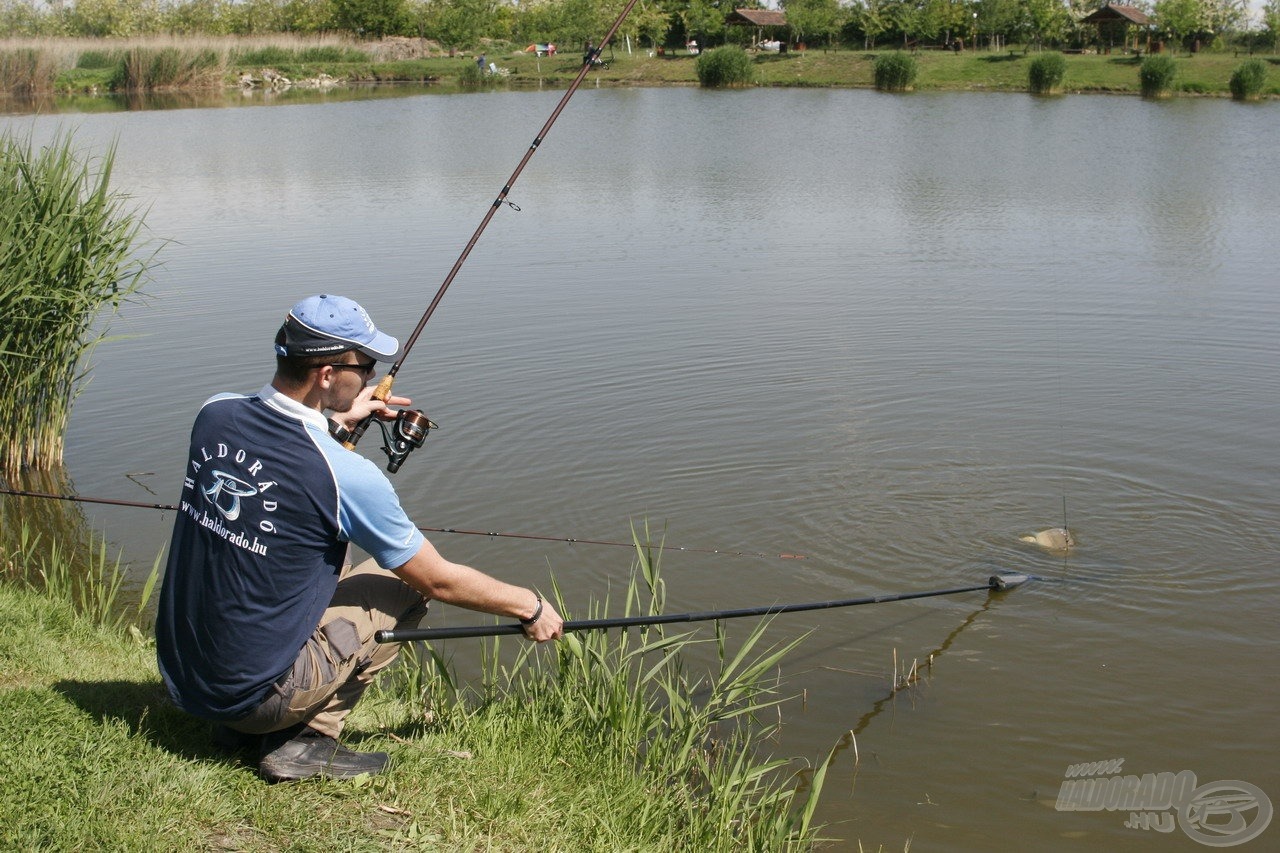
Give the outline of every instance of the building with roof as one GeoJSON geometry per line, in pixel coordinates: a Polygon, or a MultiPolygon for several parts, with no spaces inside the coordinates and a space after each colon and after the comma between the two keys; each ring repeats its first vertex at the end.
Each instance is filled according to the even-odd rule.
{"type": "Polygon", "coordinates": [[[767,39],[779,41],[783,45],[787,45],[787,23],[785,13],[781,11],[758,9],[736,9],[725,18],[725,26],[754,27],[755,33],[752,43],[759,44],[767,39]]]}
{"type": "Polygon", "coordinates": [[[1122,49],[1129,49],[1132,40],[1132,50],[1140,53],[1143,36],[1149,37],[1151,28],[1155,25],[1152,19],[1139,9],[1131,6],[1108,3],[1081,19],[1082,24],[1097,26],[1099,45],[1108,52],[1118,43],[1122,49]]]}

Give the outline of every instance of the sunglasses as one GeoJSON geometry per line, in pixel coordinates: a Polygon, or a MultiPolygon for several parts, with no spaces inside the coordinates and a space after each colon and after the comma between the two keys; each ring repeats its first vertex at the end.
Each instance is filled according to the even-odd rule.
{"type": "Polygon", "coordinates": [[[327,365],[337,370],[347,370],[358,371],[367,377],[372,376],[375,370],[377,363],[375,360],[370,362],[361,364],[335,363],[327,365]]]}

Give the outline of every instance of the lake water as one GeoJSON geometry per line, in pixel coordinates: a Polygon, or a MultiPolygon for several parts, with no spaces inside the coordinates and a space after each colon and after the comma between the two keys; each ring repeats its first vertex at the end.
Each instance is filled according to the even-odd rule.
{"type": "MultiPolygon", "coordinates": [[[[786,665],[781,753],[819,758],[841,739],[819,815],[842,849],[984,850],[1199,849],[1190,831],[1133,828],[1176,809],[1059,810],[1054,805],[1069,765],[1124,759],[1119,775],[1193,772],[1200,785],[1235,779],[1280,800],[1276,763],[1277,483],[1280,479],[1279,115],[1274,104],[981,94],[888,96],[866,91],[582,90],[540,148],[488,229],[400,373],[396,386],[441,425],[394,479],[411,514],[424,525],[622,541],[646,519],[676,545],[806,555],[802,561],[672,552],[663,560],[671,610],[704,610],[949,588],[1015,569],[1044,578],[997,597],[981,593],[779,617],[778,637],[813,632],[786,665]],[[1067,519],[1080,544],[1066,559],[1021,543],[1018,537],[1067,519]],[[893,694],[892,671],[932,657],[920,683],[893,694]]],[[[324,290],[352,295],[392,334],[407,335],[561,93],[495,93],[353,100],[262,109],[192,109],[0,118],[0,126],[43,140],[66,128],[92,150],[119,143],[114,185],[137,199],[164,260],[148,293],[112,327],[130,338],[104,345],[69,428],[67,464],[81,494],[167,502],[177,499],[187,427],[199,403],[216,390],[254,391],[269,377],[272,335],[293,301],[324,290]]],[[[631,557],[624,548],[438,534],[444,553],[528,585],[556,575],[575,608],[625,581],[631,557]]],[[[146,565],[167,539],[167,513],[90,507],[92,519],[146,565]]],[[[475,615],[439,608],[432,625],[472,624],[475,615]]],[[[1256,828],[1265,808],[1240,812],[1256,828]]],[[[474,645],[453,646],[463,666],[474,645]]]]}

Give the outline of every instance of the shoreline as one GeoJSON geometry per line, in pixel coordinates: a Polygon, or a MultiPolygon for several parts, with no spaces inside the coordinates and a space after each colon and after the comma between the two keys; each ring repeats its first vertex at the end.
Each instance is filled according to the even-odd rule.
{"type": "MultiPolygon", "coordinates": [[[[575,51],[542,56],[511,48],[481,52],[443,52],[428,44],[347,43],[342,47],[315,47],[313,42],[283,38],[284,46],[258,47],[261,42],[238,39],[177,39],[142,41],[53,40],[34,46],[0,41],[0,52],[31,51],[44,76],[0,81],[0,109],[9,114],[32,112],[70,100],[121,98],[224,98],[230,95],[352,92],[371,86],[415,85],[446,93],[568,86],[582,66],[575,51]],[[175,54],[189,62],[181,74],[163,78],[145,68],[148,55],[167,54],[166,68],[175,54]]],[[[1029,92],[1028,67],[1041,52],[1018,48],[999,51],[914,50],[911,54],[918,69],[912,92],[1029,92]]],[[[831,88],[874,89],[874,61],[896,49],[821,48],[780,53],[750,52],[754,79],[749,88],[831,88]]],[[[614,46],[602,55],[609,65],[589,72],[582,86],[605,87],[699,86],[695,55],[647,50],[628,53],[614,46]]],[[[1258,100],[1269,101],[1280,98],[1280,56],[1201,52],[1169,54],[1178,68],[1169,97],[1231,97],[1229,81],[1236,68],[1250,59],[1262,59],[1270,72],[1258,100]]],[[[1139,72],[1146,57],[1140,53],[1092,54],[1062,54],[1067,65],[1061,93],[1049,97],[1086,94],[1141,95],[1139,72]]]]}

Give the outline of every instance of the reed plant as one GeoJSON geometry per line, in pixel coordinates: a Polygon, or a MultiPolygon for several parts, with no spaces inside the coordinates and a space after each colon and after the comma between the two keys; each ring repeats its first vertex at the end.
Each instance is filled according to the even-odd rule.
{"type": "Polygon", "coordinates": [[[1266,83],[1267,71],[1265,63],[1259,59],[1250,59],[1239,65],[1233,72],[1229,81],[1229,86],[1234,100],[1254,100],[1259,99],[1266,83]]]}
{"type": "Polygon", "coordinates": [[[1043,95],[1061,94],[1066,71],[1066,61],[1064,55],[1060,53],[1046,53],[1034,58],[1029,65],[1028,70],[1029,89],[1032,94],[1043,95]]]}
{"type": "Polygon", "coordinates": [[[96,547],[86,560],[76,559],[72,554],[83,543],[64,544],[54,537],[34,531],[25,522],[7,536],[0,552],[0,569],[6,582],[17,582],[50,598],[69,604],[75,612],[111,632],[126,628],[141,638],[150,599],[160,575],[160,561],[157,557],[136,598],[126,605],[121,595],[128,573],[119,556],[110,557],[105,539],[96,538],[96,547]]]}
{"type": "Polygon", "coordinates": [[[896,51],[878,56],[873,64],[873,75],[875,88],[880,91],[893,92],[903,92],[912,90],[918,71],[915,59],[906,53],[896,51]]]}
{"type": "Polygon", "coordinates": [[[59,65],[55,57],[51,54],[33,47],[19,47],[7,49],[0,49],[0,93],[6,93],[14,97],[27,98],[53,91],[59,71],[59,65]]]}
{"type": "Polygon", "coordinates": [[[701,86],[707,88],[718,88],[748,86],[753,83],[753,68],[751,59],[742,48],[735,46],[723,46],[701,53],[695,63],[695,72],[701,86]]]}
{"type": "Polygon", "coordinates": [[[96,159],[75,149],[71,135],[61,135],[40,149],[7,133],[0,136],[0,317],[0,422],[6,427],[0,441],[0,477],[13,481],[24,468],[48,469],[61,462],[67,422],[73,400],[86,382],[91,352],[105,339],[106,320],[140,290],[154,256],[139,256],[142,215],[129,207],[127,197],[109,188],[115,147],[96,159]]]}
{"type": "MultiPolygon", "coordinates": [[[[67,501],[0,494],[0,581],[33,590],[68,605],[91,623],[115,631],[126,629],[138,636],[147,624],[145,615],[160,572],[159,557],[152,566],[149,574],[129,596],[123,595],[129,573],[120,556],[110,557],[106,539],[92,532],[78,503],[67,501]]],[[[67,494],[73,490],[64,468],[51,471],[24,472],[16,487],[47,494],[67,494]]]]}
{"type": "MultiPolygon", "coordinates": [[[[538,809],[557,813],[562,842],[572,849],[593,849],[601,833],[617,842],[613,849],[762,850],[808,849],[818,838],[813,816],[823,785],[827,760],[812,765],[764,755],[764,746],[779,726],[777,706],[783,701],[776,669],[800,640],[766,643],[767,622],[760,622],[735,645],[720,622],[709,639],[692,632],[668,633],[661,628],[569,633],[552,648],[523,645],[513,653],[498,639],[483,641],[480,683],[462,687],[442,649],[428,645],[421,662],[403,658],[397,673],[377,687],[381,727],[404,726],[403,708],[430,708],[421,724],[426,730],[450,732],[458,741],[457,754],[471,761],[492,753],[508,740],[529,745],[528,767],[506,768],[514,775],[549,773],[558,779],[565,766],[579,772],[569,789],[587,804],[563,797],[552,780],[538,793],[538,809]],[[702,675],[687,659],[688,651],[708,643],[716,661],[702,675]]],[[[664,597],[656,549],[638,543],[633,573],[621,596],[621,616],[661,614],[664,597]]],[[[530,804],[518,795],[505,804],[490,804],[489,818],[500,825],[518,825],[530,804]]],[[[613,609],[608,599],[591,604],[584,618],[602,618],[613,609]]],[[[555,589],[558,609],[568,611],[560,590],[555,589]]]]}
{"type": "Polygon", "coordinates": [[[284,66],[302,63],[325,64],[354,63],[366,63],[370,61],[370,53],[355,47],[335,44],[328,45],[267,44],[263,46],[240,50],[229,50],[229,59],[231,64],[239,66],[284,66]]]}
{"type": "Polygon", "coordinates": [[[1177,71],[1176,62],[1171,56],[1160,54],[1151,56],[1143,60],[1139,70],[1139,77],[1141,93],[1144,97],[1153,98],[1162,98],[1170,96],[1172,92],[1177,71]]]}
{"type": "Polygon", "coordinates": [[[460,87],[473,89],[482,86],[484,82],[484,70],[473,62],[466,62],[461,68],[457,75],[457,82],[460,87]]]}
{"type": "Polygon", "coordinates": [[[150,91],[172,89],[213,89],[222,87],[226,70],[225,55],[209,48],[166,46],[156,48],[136,47],[127,51],[111,82],[111,89],[118,91],[150,91]]]}

